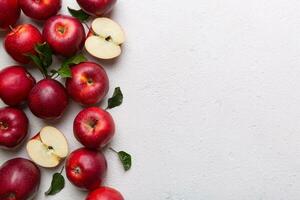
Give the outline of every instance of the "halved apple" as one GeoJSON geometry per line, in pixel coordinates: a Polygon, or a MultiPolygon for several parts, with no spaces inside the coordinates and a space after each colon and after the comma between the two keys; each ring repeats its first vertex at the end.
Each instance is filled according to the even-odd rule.
{"type": "Polygon", "coordinates": [[[124,32],[118,23],[108,18],[96,18],[92,23],[91,30],[92,28],[93,34],[86,39],[85,46],[86,50],[92,55],[98,58],[103,59],[111,59],[117,57],[121,54],[122,50],[121,49],[121,44],[125,42],[125,36],[124,32]]]}
{"type": "Polygon", "coordinates": [[[46,126],[34,137],[27,143],[27,151],[29,155],[30,158],[38,165],[42,167],[50,168],[58,166],[63,159],[67,157],[68,153],[68,144],[66,139],[62,133],[57,129],[53,127],[49,126],[46,126]]]}

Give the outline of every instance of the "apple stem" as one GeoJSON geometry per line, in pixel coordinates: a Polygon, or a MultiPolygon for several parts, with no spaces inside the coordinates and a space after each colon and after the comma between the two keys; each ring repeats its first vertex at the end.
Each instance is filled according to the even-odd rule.
{"type": "Polygon", "coordinates": [[[9,29],[13,32],[15,32],[14,28],[10,25],[9,24],[9,29]]]}
{"type": "Polygon", "coordinates": [[[110,150],[118,154],[118,152],[111,147],[109,147],[110,150]]]}
{"type": "Polygon", "coordinates": [[[82,23],[87,27],[88,30],[90,30],[90,26],[85,22],[82,23]]]}
{"type": "Polygon", "coordinates": [[[64,169],[64,167],[62,167],[62,169],[61,169],[60,173],[61,175],[64,169]]]}

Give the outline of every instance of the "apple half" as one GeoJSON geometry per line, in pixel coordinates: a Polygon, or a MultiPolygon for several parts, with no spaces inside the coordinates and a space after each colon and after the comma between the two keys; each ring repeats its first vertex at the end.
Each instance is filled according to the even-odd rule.
{"type": "Polygon", "coordinates": [[[93,56],[97,58],[104,59],[111,59],[117,57],[121,54],[122,50],[121,51],[121,46],[125,41],[125,36],[124,32],[118,23],[108,18],[96,18],[92,23],[91,27],[93,34],[86,39],[85,46],[86,50],[93,56]]]}
{"type": "Polygon", "coordinates": [[[65,137],[59,130],[55,128],[50,126],[46,126],[35,136],[27,143],[27,151],[30,158],[38,165],[42,167],[48,168],[52,168],[58,166],[63,159],[67,157],[68,153],[68,145],[67,141],[65,137]]]}

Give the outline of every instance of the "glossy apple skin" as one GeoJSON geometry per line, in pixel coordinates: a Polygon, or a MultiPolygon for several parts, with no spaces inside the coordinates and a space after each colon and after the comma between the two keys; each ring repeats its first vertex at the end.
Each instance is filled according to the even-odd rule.
{"type": "Polygon", "coordinates": [[[101,16],[110,12],[113,8],[117,1],[118,0],[77,0],[77,2],[82,9],[87,13],[94,16],[101,16]]]}
{"type": "Polygon", "coordinates": [[[66,82],[66,88],[69,94],[75,101],[80,103],[80,104],[88,106],[89,105],[93,105],[101,101],[106,95],[108,91],[109,87],[109,80],[107,75],[103,67],[95,63],[91,62],[84,62],[74,66],[71,68],[72,74],[72,78],[68,78],[66,82]]]}
{"type": "Polygon", "coordinates": [[[65,89],[63,85],[57,81],[52,79],[43,79],[37,83],[31,91],[29,95],[28,102],[29,107],[33,114],[40,118],[48,120],[52,120],[60,118],[63,114],[68,104],[68,97],[65,89]]]}
{"type": "Polygon", "coordinates": [[[61,0],[19,0],[19,3],[21,8],[24,13],[24,14],[33,19],[40,20],[46,20],[51,17],[57,14],[58,12],[61,8],[62,4],[61,0]]]}
{"type": "Polygon", "coordinates": [[[0,71],[0,97],[4,103],[11,106],[15,106],[20,105],[26,101],[28,97],[29,93],[34,86],[36,82],[32,75],[23,67],[21,66],[10,66],[0,71]]]}
{"type": "Polygon", "coordinates": [[[83,110],[77,115],[74,121],[73,126],[74,135],[79,142],[86,147],[92,149],[101,149],[109,143],[113,137],[115,132],[115,124],[113,119],[110,114],[106,111],[100,108],[96,107],[91,107],[83,110]]]}
{"type": "Polygon", "coordinates": [[[86,200],[124,200],[124,198],[120,192],[115,189],[108,187],[101,187],[89,193],[87,197],[86,196],[86,200]]]}
{"type": "Polygon", "coordinates": [[[107,170],[107,164],[106,160],[104,156],[101,152],[90,150],[86,148],[82,148],[72,152],[69,156],[66,161],[66,174],[70,182],[74,185],[82,189],[87,190],[94,190],[100,186],[105,175],[107,170]]]}
{"type": "Polygon", "coordinates": [[[40,183],[41,175],[39,168],[32,162],[26,159],[20,158],[16,158],[6,162],[1,166],[0,171],[0,200],[29,200],[33,198],[37,192],[39,188],[40,183]]]}
{"type": "Polygon", "coordinates": [[[18,2],[18,0],[0,0],[0,30],[8,30],[9,28],[9,26],[11,26],[15,25],[20,16],[20,10],[21,12],[18,2]]]}
{"type": "Polygon", "coordinates": [[[6,149],[12,149],[18,146],[23,141],[26,136],[28,132],[29,122],[26,114],[21,110],[15,108],[7,107],[5,108],[1,108],[0,111],[0,147],[6,149]]]}
{"type": "Polygon", "coordinates": [[[61,55],[65,57],[70,57],[74,55],[83,48],[85,40],[85,31],[83,26],[79,20],[73,17],[69,16],[62,15],[58,15],[50,18],[46,21],[44,26],[43,33],[43,37],[49,44],[56,54],[61,55]]]}
{"type": "Polygon", "coordinates": [[[43,43],[43,39],[41,34],[39,30],[34,26],[30,24],[25,24],[18,26],[7,35],[4,42],[5,48],[8,54],[15,60],[20,63],[24,64],[28,64],[31,60],[25,55],[28,54],[36,54],[34,47],[39,43],[43,43]]]}

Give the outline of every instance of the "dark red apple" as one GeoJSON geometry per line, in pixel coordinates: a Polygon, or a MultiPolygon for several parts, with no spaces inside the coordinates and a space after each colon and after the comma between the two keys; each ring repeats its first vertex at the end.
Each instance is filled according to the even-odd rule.
{"type": "Polygon", "coordinates": [[[16,147],[23,141],[26,136],[28,132],[28,119],[24,112],[21,110],[14,108],[6,107],[8,108],[1,108],[0,111],[0,147],[7,149],[11,149],[16,147]]]}
{"type": "Polygon", "coordinates": [[[110,12],[117,1],[118,0],[77,0],[77,2],[82,9],[87,13],[94,16],[101,16],[110,12]]]}
{"type": "Polygon", "coordinates": [[[10,66],[0,71],[0,97],[5,104],[12,106],[20,105],[21,104],[27,100],[29,93],[34,86],[36,82],[34,78],[32,76],[24,67],[20,66],[10,66]]]}
{"type": "Polygon", "coordinates": [[[18,2],[18,0],[0,0],[0,30],[8,30],[9,28],[9,26],[13,26],[16,23],[20,16],[20,10],[21,12],[18,2]]]}
{"type": "Polygon", "coordinates": [[[84,62],[74,66],[71,68],[72,72],[72,78],[68,78],[66,82],[66,86],[68,93],[75,101],[80,103],[83,105],[92,105],[97,103],[101,101],[106,95],[108,91],[109,87],[109,82],[108,77],[104,69],[99,65],[95,63],[91,62],[84,62]]]}
{"type": "Polygon", "coordinates": [[[68,104],[68,97],[65,89],[63,85],[57,81],[52,79],[47,79],[42,80],[37,83],[31,91],[29,95],[28,102],[29,107],[33,114],[40,118],[52,120],[61,117],[65,110],[68,104]]]}
{"type": "Polygon", "coordinates": [[[0,200],[29,200],[33,198],[37,192],[39,188],[40,183],[41,175],[39,168],[32,162],[26,159],[20,158],[16,158],[6,162],[1,166],[0,171],[0,200]]]}
{"type": "Polygon", "coordinates": [[[104,156],[101,152],[93,151],[86,148],[82,148],[77,150],[76,150],[70,154],[66,161],[66,174],[70,182],[74,185],[82,189],[89,190],[93,190],[97,188],[101,185],[103,179],[106,173],[107,168],[107,164],[106,160],[104,156]]]}
{"type": "Polygon", "coordinates": [[[66,57],[70,57],[76,54],[76,52],[82,49],[85,41],[85,31],[83,26],[79,20],[73,17],[69,16],[62,15],[58,15],[52,17],[46,21],[44,26],[43,33],[44,38],[49,44],[55,53],[66,57]]]}
{"type": "Polygon", "coordinates": [[[61,0],[19,0],[19,3],[22,10],[27,16],[33,19],[40,20],[45,20],[57,14],[58,12],[61,8],[61,0]]]}
{"type": "Polygon", "coordinates": [[[23,64],[28,64],[31,60],[25,55],[30,54],[36,54],[35,50],[34,49],[36,45],[36,44],[44,42],[43,41],[42,36],[39,30],[34,26],[30,24],[24,24],[19,26],[18,26],[11,31],[6,37],[4,42],[7,53],[15,60],[23,64]]]}
{"type": "Polygon", "coordinates": [[[89,193],[86,199],[87,200],[124,200],[124,198],[120,192],[115,189],[108,187],[101,187],[89,193]]]}
{"type": "Polygon", "coordinates": [[[78,141],[86,147],[93,149],[100,149],[107,145],[110,141],[114,135],[115,131],[115,125],[113,119],[109,113],[102,109],[97,107],[90,107],[92,108],[87,108],[81,111],[76,117],[73,124],[73,128],[74,134],[78,141]]]}

